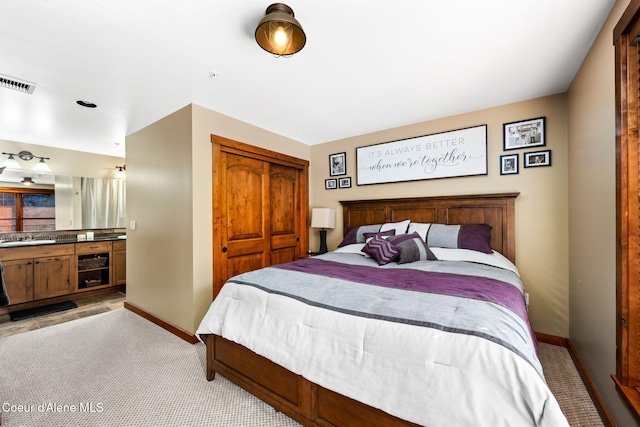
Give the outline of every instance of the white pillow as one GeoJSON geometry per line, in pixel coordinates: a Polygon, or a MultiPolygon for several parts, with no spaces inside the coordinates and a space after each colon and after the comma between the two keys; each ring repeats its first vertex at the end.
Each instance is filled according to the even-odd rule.
{"type": "Polygon", "coordinates": [[[397,236],[398,235],[407,233],[407,230],[410,224],[410,220],[404,220],[404,221],[393,223],[383,223],[379,231],[381,232],[393,229],[394,231],[395,229],[395,235],[397,236]]]}
{"type": "Polygon", "coordinates": [[[427,240],[427,235],[429,228],[432,225],[429,223],[419,223],[411,222],[408,228],[408,233],[412,233],[415,232],[419,234],[422,239],[426,242],[427,240]]]}

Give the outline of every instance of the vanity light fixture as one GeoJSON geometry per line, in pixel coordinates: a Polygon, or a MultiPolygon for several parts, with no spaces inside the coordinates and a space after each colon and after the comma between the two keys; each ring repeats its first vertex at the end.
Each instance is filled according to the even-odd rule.
{"type": "Polygon", "coordinates": [[[24,177],[22,181],[21,182],[23,185],[30,186],[34,184],[36,184],[35,183],[31,177],[24,177]]]}
{"type": "Polygon", "coordinates": [[[19,156],[17,157],[24,161],[29,161],[35,158],[40,159],[39,161],[33,169],[37,171],[46,172],[50,172],[51,170],[49,166],[44,162],[51,159],[47,157],[35,156],[31,152],[27,151],[21,151],[17,154],[4,152],[1,154],[10,156],[5,161],[2,166],[11,169],[22,169],[22,168],[15,158],[14,156],[19,156]]]}
{"type": "Polygon", "coordinates": [[[255,38],[260,47],[278,57],[283,56],[288,57],[298,52],[305,46],[306,40],[306,36],[299,22],[295,19],[293,10],[288,6],[282,3],[273,3],[266,10],[266,14],[259,23],[255,31],[255,38]]]}
{"type": "Polygon", "coordinates": [[[115,178],[118,179],[125,179],[126,177],[126,165],[122,165],[124,166],[116,166],[117,171],[115,174],[115,178]]]}

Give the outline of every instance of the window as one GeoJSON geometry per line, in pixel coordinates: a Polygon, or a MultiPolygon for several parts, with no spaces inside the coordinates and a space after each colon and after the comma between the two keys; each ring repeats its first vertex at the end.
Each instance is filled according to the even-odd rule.
{"type": "Polygon", "coordinates": [[[28,189],[0,187],[0,232],[32,231],[55,230],[55,196],[53,190],[39,189],[28,189]]]}

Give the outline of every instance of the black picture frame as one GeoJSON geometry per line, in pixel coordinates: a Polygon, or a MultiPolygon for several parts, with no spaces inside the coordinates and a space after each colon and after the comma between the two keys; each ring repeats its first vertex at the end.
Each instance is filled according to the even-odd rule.
{"type": "Polygon", "coordinates": [[[546,146],[546,117],[540,117],[531,119],[508,123],[503,124],[503,145],[504,151],[519,149],[524,149],[534,147],[546,146]]]}
{"type": "Polygon", "coordinates": [[[347,171],[346,166],[346,152],[340,152],[342,153],[337,153],[329,155],[329,164],[330,176],[337,176],[346,175],[347,171]]]}
{"type": "Polygon", "coordinates": [[[333,178],[334,179],[326,179],[325,182],[325,189],[328,190],[332,190],[337,188],[337,179],[333,178]]]}
{"type": "Polygon", "coordinates": [[[519,154],[509,154],[507,155],[500,155],[500,174],[502,175],[519,174],[519,154]]]}
{"type": "Polygon", "coordinates": [[[351,177],[344,177],[338,179],[338,184],[339,188],[351,188],[351,177]]]}
{"type": "Polygon", "coordinates": [[[524,168],[539,167],[544,167],[551,166],[551,150],[545,150],[541,151],[530,152],[524,153],[524,168]]]}

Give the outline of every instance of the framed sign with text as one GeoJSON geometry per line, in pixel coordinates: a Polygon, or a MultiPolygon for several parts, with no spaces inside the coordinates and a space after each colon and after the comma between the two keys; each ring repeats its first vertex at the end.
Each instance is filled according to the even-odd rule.
{"type": "Polygon", "coordinates": [[[356,148],[357,176],[357,185],[363,185],[467,176],[487,174],[487,124],[473,127],[361,147],[356,148]]]}

